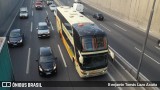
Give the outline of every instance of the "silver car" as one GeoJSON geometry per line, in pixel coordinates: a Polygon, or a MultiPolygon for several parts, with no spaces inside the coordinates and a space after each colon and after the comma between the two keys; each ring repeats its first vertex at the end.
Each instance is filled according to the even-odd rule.
{"type": "Polygon", "coordinates": [[[21,7],[20,10],[19,17],[22,18],[28,18],[28,11],[27,7],[21,7]]]}
{"type": "Polygon", "coordinates": [[[48,26],[46,22],[40,22],[39,21],[38,26],[36,29],[38,30],[38,38],[46,37],[50,37],[50,31],[48,26]]]}

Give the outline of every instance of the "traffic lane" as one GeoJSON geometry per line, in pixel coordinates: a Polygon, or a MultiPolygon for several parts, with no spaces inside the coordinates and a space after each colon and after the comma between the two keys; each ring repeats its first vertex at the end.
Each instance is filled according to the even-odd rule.
{"type": "MultiPolygon", "coordinates": [[[[154,56],[154,53],[148,52],[146,49],[144,56],[144,60],[143,58],[144,62],[143,60],[145,66],[141,67],[143,68],[142,73],[151,80],[157,80],[157,78],[158,78],[159,81],[159,79],[156,74],[155,76],[154,73],[158,72],[160,71],[156,68],[159,68],[159,64],[160,64],[158,60],[159,60],[159,56],[158,58],[155,54],[154,56]],[[152,69],[152,70],[150,69],[151,67],[152,69]],[[150,73],[150,74],[148,73],[149,71],[150,73]]],[[[118,41],[120,41],[119,43],[123,43],[121,41],[126,42],[127,42],[128,48],[128,50],[123,49],[123,51],[130,52],[127,54],[126,55],[130,56],[128,57],[124,57],[126,56],[122,54],[124,53],[119,50],[116,50],[116,47],[113,48],[121,54],[119,55],[121,55],[127,60],[135,67],[137,68],[139,66],[137,66],[139,62],[140,58],[140,54],[141,54],[139,50],[141,47],[134,47],[139,45],[136,45],[136,43],[132,43],[134,42],[130,41],[129,37],[125,39],[126,38],[122,36],[125,36],[125,35],[121,36],[118,36],[122,38],[123,37],[123,39],[118,41]],[[138,50],[135,48],[139,48],[138,50]],[[139,58],[134,58],[137,57],[139,58]],[[128,38],[129,40],[127,40],[128,38]],[[130,57],[132,58],[129,58],[130,57]]],[[[122,45],[124,46],[125,49],[127,46],[124,45],[126,44],[122,45]]],[[[115,34],[114,35],[110,35],[110,36],[114,36],[115,34]]],[[[158,75],[160,74],[159,72],[158,75]]],[[[112,28],[114,28],[113,26],[112,28]]],[[[118,39],[120,39],[119,37],[118,39]]],[[[110,38],[109,40],[111,40],[110,38]]],[[[113,46],[112,44],[111,46],[113,46]]]]}
{"type": "MultiPolygon", "coordinates": [[[[135,46],[140,46],[143,44],[139,45],[140,43],[137,45],[138,44],[134,42],[138,42],[135,40],[139,40],[139,38],[134,39],[134,38],[132,38],[123,31],[118,30],[118,27],[114,26],[110,23],[106,23],[109,25],[105,26],[112,32],[108,32],[107,31],[108,35],[112,36],[112,38],[116,37],[115,40],[117,39],[117,42],[122,43],[121,41],[124,41],[128,43],[126,44],[124,45],[126,49],[126,46],[125,45],[128,45],[128,49],[129,47],[132,52],[136,52],[135,48],[135,46]],[[119,33],[123,34],[121,35],[122,36],[118,35],[119,33]],[[117,34],[115,34],[116,32],[117,34]],[[111,34],[113,35],[110,35],[111,34]],[[117,38],[118,37],[120,38],[117,38]]],[[[135,58],[131,52],[127,50],[123,49],[124,52],[125,51],[129,53],[121,52],[123,53],[119,54],[126,58],[128,61],[136,67],[137,67],[139,60],[140,56],[139,58],[139,55],[135,55],[134,54],[135,58]],[[132,57],[132,58],[128,58],[128,60],[127,58],[128,56],[132,57]],[[134,58],[134,59],[135,59],[136,56],[137,59],[135,60],[132,60],[134,58]],[[127,54],[130,53],[130,55],[127,54]]],[[[152,57],[156,58],[151,61],[154,63],[155,62],[154,60],[156,59],[157,62],[159,60],[156,55],[155,55],[151,53],[146,51],[145,53],[148,52],[146,53],[150,53],[148,57],[148,54],[146,54],[148,58],[147,61],[149,60],[149,62],[152,57]]],[[[97,23],[98,22],[100,21],[97,21],[93,19],[91,18],[93,17],[88,17],[91,19],[95,22],[97,23]]],[[[115,49],[116,47],[114,49],[120,53],[120,51],[122,51],[122,50],[118,50],[115,49]]],[[[135,36],[133,37],[141,37],[135,34],[135,36]]],[[[109,43],[110,42],[114,40],[109,39],[109,43]]],[[[157,63],[155,63],[158,69],[159,66],[157,66],[157,63]]],[[[100,24],[104,23],[102,22],[100,22],[100,24]]],[[[114,46],[112,45],[111,45],[112,47],[114,46]]],[[[141,41],[143,41],[142,39],[141,41]]],[[[118,45],[117,43],[116,45],[118,45]]],[[[138,53],[134,53],[136,54],[138,53]]]]}
{"type": "MultiPolygon", "coordinates": [[[[160,68],[159,64],[158,64],[154,62],[150,59],[147,58],[149,57],[144,56],[144,58],[143,58],[140,70],[141,74],[142,72],[144,76],[145,74],[145,78],[146,77],[151,81],[160,81],[160,76],[159,78],[160,74],[159,66],[160,68]]],[[[137,54],[139,54],[140,55],[139,51],[137,54]]]]}
{"type": "MultiPolygon", "coordinates": [[[[133,42],[124,37],[119,35],[118,32],[116,35],[115,32],[108,34],[109,42],[110,46],[112,46],[112,48],[113,48],[130,63],[136,68],[138,67],[138,65],[140,58],[140,52],[135,49],[135,46],[133,42]],[[126,42],[128,43],[123,43],[126,42]],[[117,38],[118,36],[118,40],[117,38]]],[[[145,55],[144,58],[143,63],[142,72],[145,76],[151,80],[157,80],[158,77],[156,77],[158,76],[154,74],[157,73],[155,72],[160,71],[156,69],[159,68],[159,64],[155,63],[156,62],[150,59],[152,58],[150,58],[145,55]],[[149,78],[148,75],[151,75],[149,78]],[[150,72],[150,74],[147,73],[150,72]]],[[[112,31],[112,30],[110,27],[109,29],[112,31]]],[[[159,76],[159,73],[158,74],[159,76]]]]}
{"type": "MultiPolygon", "coordinates": [[[[139,44],[134,46],[140,46],[142,47],[144,41],[145,33],[139,30],[138,30],[135,28],[124,23],[120,21],[116,20],[113,18],[109,16],[104,14],[105,16],[105,20],[101,23],[105,23],[105,25],[109,25],[115,27],[115,24],[117,28],[114,30],[118,31],[121,30],[121,34],[122,32],[124,36],[125,34],[127,38],[129,37],[134,43],[139,44]],[[127,32],[122,31],[122,30],[126,30],[127,32]]],[[[148,54],[152,57],[156,57],[154,58],[158,60],[158,61],[160,60],[159,53],[159,49],[156,48],[157,40],[151,36],[150,35],[147,43],[147,45],[146,50],[150,52],[150,54],[148,54]]],[[[91,16],[96,12],[100,12],[95,9],[92,9],[94,8],[88,6],[87,9],[88,11],[85,12],[85,15],[89,17],[93,17],[91,16]]]]}
{"type": "MultiPolygon", "coordinates": [[[[25,37],[24,42],[24,46],[22,47],[17,47],[8,49],[10,50],[11,59],[13,64],[13,68],[15,80],[23,80],[24,77],[25,79],[26,67],[26,66],[28,51],[29,44],[30,40],[29,42],[30,36],[30,32],[29,34],[30,26],[30,19],[31,21],[30,17],[27,19],[20,19],[19,17],[19,13],[17,17],[16,15],[16,18],[12,26],[11,25],[11,30],[13,29],[20,28],[24,34],[24,39],[25,37]]],[[[30,1],[25,1],[22,6],[25,4],[28,4],[29,2],[30,1]]]]}
{"type": "MultiPolygon", "coordinates": [[[[57,38],[56,38],[55,34],[55,30],[53,31],[52,29],[51,33],[51,37],[48,39],[39,39],[37,36],[37,31],[38,30],[34,29],[32,33],[32,38],[34,39],[32,39],[34,43],[32,43],[32,50],[31,59],[34,61],[31,61],[30,77],[28,77],[32,80],[48,80],[46,81],[54,80],[52,81],[56,80],[54,81],[59,80],[63,80],[61,81],[66,80],[67,82],[68,78],[65,76],[67,76],[65,67],[64,66],[60,55],[59,52],[58,46],[57,46],[58,44],[56,40],[61,41],[57,38]],[[38,75],[38,67],[36,62],[35,61],[38,57],[38,51],[40,46],[51,46],[54,54],[58,59],[57,60],[57,65],[58,71],[57,75],[56,75],[51,78],[43,78],[38,75]],[[34,75],[36,78],[31,77],[34,75]]],[[[34,25],[33,27],[34,28],[38,27],[35,24],[36,24],[40,21],[43,21],[46,16],[46,10],[44,9],[41,11],[37,11],[37,12],[35,11],[34,17],[33,21],[34,25]]]]}

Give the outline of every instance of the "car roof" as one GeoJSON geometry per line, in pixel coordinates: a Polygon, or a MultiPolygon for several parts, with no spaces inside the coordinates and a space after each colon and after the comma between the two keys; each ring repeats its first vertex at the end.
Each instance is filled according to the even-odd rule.
{"type": "Polygon", "coordinates": [[[38,26],[46,26],[48,24],[45,22],[40,22],[39,21],[38,26]]]}
{"type": "Polygon", "coordinates": [[[42,2],[38,1],[36,1],[36,4],[40,4],[38,3],[42,4],[42,2]]]}
{"type": "Polygon", "coordinates": [[[52,51],[50,47],[40,47],[40,55],[43,55],[47,53],[52,53],[52,51]]]}
{"type": "Polygon", "coordinates": [[[9,33],[20,33],[21,29],[14,29],[9,33]]]}

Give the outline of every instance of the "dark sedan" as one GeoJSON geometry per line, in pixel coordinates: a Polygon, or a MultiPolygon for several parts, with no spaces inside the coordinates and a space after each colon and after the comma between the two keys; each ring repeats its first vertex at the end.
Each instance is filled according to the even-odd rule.
{"type": "Polygon", "coordinates": [[[23,46],[24,40],[24,35],[21,31],[21,29],[15,29],[11,31],[8,37],[8,44],[10,47],[19,46],[23,46]]]}
{"type": "Polygon", "coordinates": [[[103,21],[104,20],[104,16],[101,14],[99,13],[97,13],[93,15],[93,19],[94,17],[95,19],[103,21]]]}
{"type": "Polygon", "coordinates": [[[50,47],[40,47],[39,58],[40,59],[36,61],[38,61],[38,67],[39,75],[42,76],[46,76],[54,74],[57,72],[57,68],[56,61],[57,58],[53,56],[53,55],[52,51],[50,47]]]}

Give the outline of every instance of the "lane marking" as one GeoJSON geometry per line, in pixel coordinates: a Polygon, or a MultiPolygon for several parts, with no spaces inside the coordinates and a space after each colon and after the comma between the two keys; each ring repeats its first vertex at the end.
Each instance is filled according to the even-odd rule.
{"type": "Polygon", "coordinates": [[[31,22],[31,28],[30,29],[32,33],[33,27],[33,22],[31,22]]]}
{"type": "Polygon", "coordinates": [[[48,15],[48,11],[46,11],[47,17],[48,15]]]}
{"type": "MultiPolygon", "coordinates": [[[[15,20],[19,12],[18,10],[17,12],[10,25],[9,26],[9,27],[4,35],[5,36],[7,36],[8,33],[15,20]]],[[[22,6],[22,5],[24,2],[24,0],[23,0],[20,6],[22,6]]]]}
{"type": "MultiPolygon", "coordinates": [[[[113,49],[113,51],[117,57],[124,63],[129,66],[131,67],[129,68],[135,72],[137,72],[137,69],[131,64],[123,57],[116,51],[109,45],[109,47],[112,51],[113,49]],[[117,54],[118,55],[116,55],[116,54],[117,54]]],[[[141,75],[144,79],[145,77],[145,80],[149,81],[149,79],[140,72],[140,77],[141,75]]],[[[118,63],[118,60],[117,61],[118,63]]]]}
{"type": "Polygon", "coordinates": [[[100,24],[102,27],[111,32],[111,30],[104,26],[105,25],[100,24]]]}
{"type": "Polygon", "coordinates": [[[63,54],[59,45],[58,43],[58,47],[63,61],[65,67],[67,67],[67,65],[63,56],[63,54]]]}
{"type": "Polygon", "coordinates": [[[128,31],[127,30],[123,28],[116,24],[113,24],[124,31],[128,31]]]}
{"type": "Polygon", "coordinates": [[[156,49],[160,50],[160,47],[155,46],[156,49]]]}
{"type": "Polygon", "coordinates": [[[34,13],[32,9],[32,17],[34,13]]]}
{"type": "Polygon", "coordinates": [[[26,74],[29,74],[29,72],[30,60],[31,48],[29,48],[28,52],[27,65],[26,70],[26,74]]]}
{"type": "Polygon", "coordinates": [[[50,20],[50,24],[53,31],[54,31],[53,25],[52,24],[50,20]]]}
{"type": "MultiPolygon", "coordinates": [[[[157,60],[153,59],[152,57],[145,53],[144,54],[144,55],[151,59],[153,61],[157,63],[158,64],[160,64],[157,60]]],[[[143,52],[141,50],[136,47],[134,48],[140,52],[143,52]]]]}
{"type": "MultiPolygon", "coordinates": [[[[116,82],[116,81],[109,72],[107,73],[109,77],[110,77],[112,81],[116,82]]],[[[120,87],[116,87],[120,90],[124,90],[120,87]]]]}
{"type": "Polygon", "coordinates": [[[32,8],[32,0],[31,0],[30,4],[30,8],[32,8]]]}
{"type": "Polygon", "coordinates": [[[61,1],[60,3],[59,0],[58,1],[56,0],[55,1],[59,6],[63,6],[62,5],[61,1]]]}
{"type": "Polygon", "coordinates": [[[34,5],[31,7],[34,8],[34,5]]]}

